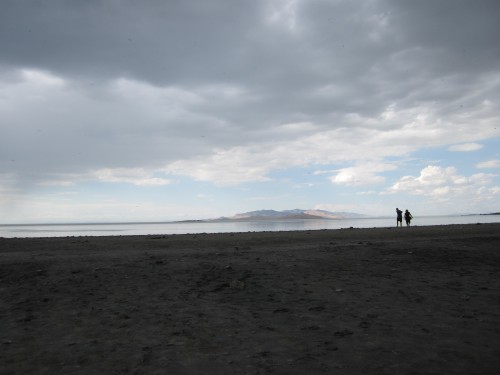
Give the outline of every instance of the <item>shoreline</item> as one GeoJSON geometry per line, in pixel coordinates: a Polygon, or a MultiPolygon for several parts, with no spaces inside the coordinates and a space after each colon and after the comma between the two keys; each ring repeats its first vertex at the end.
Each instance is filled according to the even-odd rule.
{"type": "Polygon", "coordinates": [[[5,374],[86,374],[90,373],[181,374],[321,374],[328,373],[361,374],[470,373],[496,374],[500,359],[500,224],[456,224],[429,226],[262,232],[20,238],[0,238],[0,363],[5,374]]]}
{"type": "MultiPolygon", "coordinates": [[[[31,238],[81,236],[133,236],[163,234],[165,235],[182,234],[263,232],[267,231],[288,232],[306,230],[335,230],[343,228],[357,228],[362,229],[394,227],[395,221],[391,218],[372,218],[370,219],[354,219],[348,220],[340,219],[310,220],[256,221],[217,222],[163,223],[90,223],[68,224],[44,224],[0,225],[0,238],[31,238]]],[[[414,222],[412,227],[451,225],[483,224],[499,222],[497,216],[489,215],[438,217],[437,216],[420,218],[414,222]]]]}
{"type": "MultiPolygon", "coordinates": [[[[4,237],[0,236],[0,241],[13,240],[33,240],[37,239],[42,240],[61,240],[70,238],[93,238],[97,239],[130,238],[149,238],[153,237],[162,238],[187,236],[185,237],[200,236],[244,236],[272,235],[279,237],[307,233],[313,233],[320,234],[323,232],[330,234],[345,231],[361,231],[363,236],[370,234],[378,236],[388,230],[413,231],[409,233],[400,233],[396,236],[419,235],[423,231],[428,231],[431,233],[438,233],[448,229],[454,234],[458,229],[458,234],[462,228],[466,231],[468,227],[483,226],[487,226],[489,230],[495,230],[496,226],[500,232],[500,222],[479,223],[456,224],[452,223],[448,224],[416,225],[399,227],[394,226],[356,227],[349,227],[318,229],[311,229],[269,230],[250,231],[230,232],[203,232],[181,233],[167,233],[133,234],[120,234],[90,235],[80,234],[72,235],[50,236],[10,237],[4,237]]],[[[55,226],[59,225],[64,226],[64,224],[56,224],[55,226]]],[[[79,225],[89,225],[87,224],[76,224],[79,225]]]]}

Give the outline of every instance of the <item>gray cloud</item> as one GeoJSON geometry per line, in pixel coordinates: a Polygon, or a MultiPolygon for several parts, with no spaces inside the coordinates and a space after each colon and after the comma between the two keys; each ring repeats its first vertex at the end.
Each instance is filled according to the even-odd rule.
{"type": "MultiPolygon", "coordinates": [[[[209,160],[216,150],[243,147],[250,163],[252,150],[263,150],[257,144],[265,144],[271,155],[281,155],[287,144],[297,146],[304,137],[311,146],[300,152],[313,154],[311,163],[320,160],[316,138],[334,143],[335,133],[325,133],[339,129],[349,129],[352,136],[344,141],[355,148],[357,144],[370,146],[365,129],[401,131],[393,138],[406,143],[398,146],[397,156],[415,150],[415,143],[423,146],[440,118],[443,137],[453,133],[453,127],[464,130],[464,139],[453,139],[454,143],[468,142],[466,129],[474,122],[476,140],[493,135],[489,127],[500,115],[486,103],[500,96],[498,64],[500,60],[500,6],[497,1],[375,1],[367,2],[337,1],[140,1],[17,1],[3,1],[0,13],[0,92],[4,105],[0,107],[0,144],[1,172],[17,174],[21,180],[39,180],[66,173],[84,173],[103,168],[146,168],[153,171],[181,160],[209,160]],[[406,138],[404,130],[420,113],[426,113],[430,120],[406,138]],[[394,113],[395,121],[380,121],[390,108],[394,113]],[[282,126],[291,123],[310,124],[299,128],[282,126]]],[[[374,137],[374,159],[387,155],[376,151],[388,146],[384,137],[374,137]]],[[[269,164],[279,167],[288,158],[281,156],[269,164]]]]}
{"type": "Polygon", "coordinates": [[[232,63],[245,45],[247,32],[253,27],[258,27],[259,2],[238,3],[227,1],[192,1],[188,2],[170,1],[78,1],[54,1],[42,2],[21,0],[4,3],[2,7],[1,31],[4,61],[10,64],[41,68],[73,76],[83,75],[100,79],[105,78],[127,76],[160,84],[171,84],[210,79],[218,80],[225,74],[234,74],[232,63]]]}
{"type": "MultiPolygon", "coordinates": [[[[314,86],[329,80],[349,84],[370,72],[370,68],[391,63],[395,55],[399,55],[403,77],[406,70],[419,68],[421,73],[449,75],[461,71],[496,70],[496,62],[500,58],[499,37],[500,6],[495,0],[414,2],[404,1],[377,1],[360,4],[344,1],[296,1],[295,8],[287,13],[282,8],[291,2],[280,1],[268,2],[258,1],[238,3],[231,1],[142,1],[21,1],[6,1],[2,5],[0,33],[3,62],[17,66],[35,67],[79,77],[83,75],[100,78],[108,78],[125,76],[162,85],[208,82],[243,82],[266,88],[275,85],[290,87],[314,86]],[[283,12],[281,17],[272,14],[283,12]]],[[[393,66],[388,65],[390,75],[397,74],[393,66]]]]}

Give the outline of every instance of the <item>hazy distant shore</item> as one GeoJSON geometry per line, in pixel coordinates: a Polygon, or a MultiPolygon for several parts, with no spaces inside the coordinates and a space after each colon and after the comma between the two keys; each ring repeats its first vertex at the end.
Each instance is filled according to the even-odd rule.
{"type": "MultiPolygon", "coordinates": [[[[275,218],[263,220],[243,219],[239,220],[205,221],[201,220],[170,222],[142,222],[100,223],[21,224],[0,225],[0,237],[11,238],[57,237],[100,236],[118,236],[164,234],[165,235],[203,233],[229,233],[252,232],[318,230],[332,230],[344,228],[387,228],[395,226],[395,217],[390,217],[371,218],[329,219],[322,218],[318,219],[287,219],[275,218]]],[[[440,216],[414,217],[412,227],[416,227],[437,225],[491,223],[500,222],[498,215],[465,215],[463,216],[440,216]]]]}
{"type": "Polygon", "coordinates": [[[354,374],[472,374],[496,374],[500,363],[500,224],[472,224],[401,228],[342,229],[337,230],[169,235],[0,239],[0,333],[0,365],[4,374],[86,374],[90,373],[183,374],[316,374],[331,373],[354,374]]]}

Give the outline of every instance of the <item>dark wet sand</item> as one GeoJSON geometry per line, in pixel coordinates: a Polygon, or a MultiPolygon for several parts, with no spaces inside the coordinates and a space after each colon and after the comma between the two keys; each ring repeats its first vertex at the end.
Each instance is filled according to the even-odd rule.
{"type": "Polygon", "coordinates": [[[400,228],[355,229],[290,232],[114,237],[86,237],[23,239],[0,239],[0,374],[449,374],[498,374],[500,366],[500,224],[482,224],[400,228]]]}

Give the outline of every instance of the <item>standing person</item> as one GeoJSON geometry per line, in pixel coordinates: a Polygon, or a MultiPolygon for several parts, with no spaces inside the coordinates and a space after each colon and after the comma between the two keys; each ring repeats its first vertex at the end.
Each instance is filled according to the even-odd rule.
{"type": "Polygon", "coordinates": [[[405,211],[404,218],[405,216],[406,225],[409,226],[410,226],[411,219],[413,218],[413,217],[410,212],[409,212],[407,208],[405,211]]]}
{"type": "Polygon", "coordinates": [[[397,219],[397,228],[400,225],[402,228],[402,211],[397,208],[396,207],[397,219]]]}

